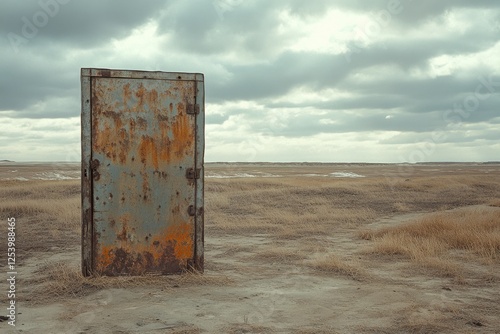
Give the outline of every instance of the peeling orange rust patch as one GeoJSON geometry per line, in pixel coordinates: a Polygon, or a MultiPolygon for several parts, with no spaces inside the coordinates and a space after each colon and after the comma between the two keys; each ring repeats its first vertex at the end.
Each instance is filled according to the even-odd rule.
{"type": "Polygon", "coordinates": [[[114,250],[115,247],[111,246],[101,246],[100,253],[100,258],[98,263],[97,264],[97,271],[102,272],[109,266],[113,263],[115,259],[114,250]]]}
{"type": "Polygon", "coordinates": [[[152,110],[156,110],[158,105],[158,100],[159,95],[157,91],[153,89],[150,91],[144,88],[143,84],[140,84],[135,94],[138,99],[138,103],[135,109],[135,110],[140,111],[144,111],[144,105],[147,104],[150,108],[152,110]]]}
{"type": "Polygon", "coordinates": [[[127,154],[129,151],[130,142],[125,130],[126,129],[120,129],[121,147],[119,154],[119,159],[121,164],[125,164],[127,160],[127,154]]]}
{"type": "Polygon", "coordinates": [[[95,122],[95,128],[98,129],[102,123],[103,130],[93,132],[93,150],[96,152],[102,152],[109,158],[116,162],[125,163],[127,159],[127,155],[130,149],[130,139],[125,128],[123,126],[123,121],[120,114],[113,111],[108,110],[101,113],[108,118],[97,118],[95,122]]]}
{"type": "Polygon", "coordinates": [[[160,121],[159,125],[161,132],[161,138],[154,138],[143,135],[139,147],[139,155],[141,158],[141,162],[145,164],[152,164],[156,170],[159,168],[160,161],[169,163],[183,160],[188,153],[194,150],[193,143],[193,129],[188,118],[183,115],[177,115],[171,125],[166,121],[160,121]],[[169,128],[171,129],[173,137],[172,139],[169,138],[168,133],[169,128]]]}
{"type": "Polygon", "coordinates": [[[173,245],[173,253],[178,260],[186,260],[192,258],[194,253],[193,248],[193,225],[188,223],[183,222],[183,223],[172,225],[168,227],[157,235],[153,237],[150,247],[146,247],[141,251],[149,251],[155,260],[159,260],[165,254],[164,251],[169,245],[173,245]]]}
{"type": "Polygon", "coordinates": [[[101,152],[107,150],[108,147],[110,143],[111,130],[107,127],[100,131],[94,131],[92,141],[93,150],[97,152],[101,152]]]}
{"type": "Polygon", "coordinates": [[[172,125],[172,129],[173,137],[172,146],[173,152],[176,157],[180,159],[184,157],[185,153],[191,148],[193,140],[192,138],[193,132],[193,128],[190,126],[189,121],[185,115],[181,112],[183,104],[178,106],[179,113],[172,125]]]}
{"type": "MultiPolygon", "coordinates": [[[[181,271],[187,268],[188,261],[193,259],[194,255],[193,230],[192,224],[186,223],[180,223],[169,227],[153,237],[149,245],[133,243],[126,238],[119,237],[119,245],[100,245],[99,260],[97,264],[97,268],[100,273],[115,275],[119,275],[124,273],[137,274],[141,274],[149,270],[160,270],[164,273],[172,273],[181,271]]],[[[122,233],[127,228],[123,227],[122,233]]]]}
{"type": "Polygon", "coordinates": [[[145,98],[146,90],[143,85],[142,83],[141,83],[135,94],[138,99],[138,103],[137,108],[138,111],[143,111],[142,106],[143,108],[145,98]]]}
{"type": "Polygon", "coordinates": [[[192,258],[194,253],[193,248],[193,243],[191,231],[192,231],[192,225],[185,223],[178,225],[170,226],[167,231],[167,241],[174,241],[174,253],[176,258],[180,260],[186,260],[192,258]]]}
{"type": "Polygon", "coordinates": [[[125,109],[127,109],[128,102],[131,98],[131,95],[132,93],[130,89],[130,83],[128,83],[124,85],[123,90],[123,101],[125,109]]]}
{"type": "Polygon", "coordinates": [[[156,107],[158,104],[158,95],[157,91],[153,89],[147,93],[147,97],[146,97],[148,105],[149,105],[151,109],[151,107],[156,107]]]}
{"type": "Polygon", "coordinates": [[[142,136],[142,139],[139,148],[139,154],[141,158],[141,162],[146,164],[150,161],[151,161],[156,170],[157,169],[158,169],[159,164],[158,163],[158,151],[157,146],[154,139],[148,136],[142,136]]]}

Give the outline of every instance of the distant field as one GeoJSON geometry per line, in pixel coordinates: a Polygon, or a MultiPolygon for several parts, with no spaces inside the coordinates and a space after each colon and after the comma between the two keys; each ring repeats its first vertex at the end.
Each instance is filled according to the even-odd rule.
{"type": "MultiPolygon", "coordinates": [[[[155,277],[85,278],[80,275],[80,187],[78,164],[29,164],[1,163],[0,168],[0,207],[2,232],[7,230],[7,217],[17,217],[17,255],[20,262],[18,287],[19,328],[28,333],[304,333],[498,333],[500,325],[500,164],[424,164],[420,165],[346,164],[206,164],[205,220],[206,274],[189,273],[179,276],[155,277]]],[[[0,244],[0,266],[6,274],[6,242],[0,244]]],[[[2,292],[0,303],[5,306],[7,296],[2,292]]],[[[7,291],[6,283],[2,278],[0,290],[7,291]]],[[[0,333],[8,325],[0,322],[0,333]]]]}

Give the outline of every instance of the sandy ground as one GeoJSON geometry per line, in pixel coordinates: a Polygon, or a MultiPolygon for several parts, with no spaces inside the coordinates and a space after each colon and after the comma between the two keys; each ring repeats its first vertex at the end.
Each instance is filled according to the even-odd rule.
{"type": "MultiPolygon", "coordinates": [[[[28,301],[19,300],[17,327],[13,329],[5,323],[0,323],[0,332],[47,333],[442,333],[500,333],[500,293],[498,276],[490,283],[476,283],[471,279],[465,284],[458,283],[446,277],[434,277],[425,272],[413,271],[407,261],[398,261],[391,258],[369,256],[362,252],[371,242],[357,237],[358,229],[332,226],[332,233],[320,236],[311,236],[303,240],[314,248],[315,243],[359,264],[370,275],[356,278],[321,272],[300,264],[300,257],[294,261],[273,260],[259,255],[273,252],[277,245],[293,253],[298,241],[277,240],[264,233],[244,234],[211,233],[207,225],[206,242],[206,268],[204,276],[211,279],[198,285],[196,280],[167,286],[143,286],[103,289],[84,296],[66,296],[61,299],[32,304],[28,301]]],[[[395,166],[343,166],[331,167],[319,166],[306,168],[275,166],[271,167],[239,166],[237,171],[222,165],[212,167],[209,175],[238,177],[237,173],[283,177],[293,175],[304,178],[333,177],[328,175],[334,172],[356,173],[365,177],[384,177],[384,172],[399,175],[395,166]]],[[[19,285],[39,275],[40,265],[62,261],[74,267],[80,267],[80,245],[62,249],[55,247],[52,251],[32,253],[18,268],[19,285]]],[[[372,228],[401,224],[424,215],[433,210],[390,214],[372,220],[365,227],[372,228]]],[[[5,178],[11,174],[28,179],[42,173],[74,176],[73,171],[47,168],[22,174],[20,165],[12,167],[19,172],[0,171],[0,176],[5,178]]],[[[437,165],[428,167],[427,173],[434,175],[460,173],[473,165],[447,166],[437,165]]],[[[498,175],[498,165],[482,167],[480,173],[498,175]]],[[[6,291],[4,282],[0,289],[6,291]]]]}

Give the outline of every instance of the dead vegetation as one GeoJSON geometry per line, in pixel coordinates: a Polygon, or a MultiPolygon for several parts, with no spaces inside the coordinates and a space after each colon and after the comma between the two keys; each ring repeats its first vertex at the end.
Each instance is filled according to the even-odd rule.
{"type": "MultiPolygon", "coordinates": [[[[500,176],[491,174],[486,181],[480,171],[449,172],[438,176],[415,171],[410,177],[370,177],[354,179],[341,179],[326,177],[293,177],[292,170],[302,168],[300,173],[316,173],[327,167],[269,167],[263,171],[285,176],[278,178],[207,179],[205,193],[206,272],[202,275],[194,272],[179,276],[105,277],[84,278],[81,274],[79,261],[67,261],[54,257],[39,263],[34,275],[21,281],[21,301],[34,305],[44,304],[74,298],[78,299],[108,289],[155,287],[158,291],[171,291],[181,287],[205,287],[245,286],[248,281],[266,277],[277,277],[291,271],[321,280],[343,280],[362,288],[376,283],[382,289],[392,290],[395,283],[423,294],[430,292],[417,281],[436,280],[438,289],[442,286],[455,290],[461,289],[466,304],[427,305],[421,301],[414,301],[395,315],[390,327],[361,325],[354,326],[359,333],[392,333],[396,327],[399,332],[418,333],[472,332],[478,323],[491,329],[496,320],[492,315],[498,313],[498,307],[476,296],[477,291],[488,288],[496,289],[500,283],[500,176]],[[375,224],[380,218],[397,216],[405,213],[422,213],[423,217],[401,224],[379,227],[375,224]]],[[[68,252],[78,257],[80,241],[80,181],[0,181],[0,212],[3,217],[17,217],[18,252],[21,263],[43,256],[68,252]]],[[[276,332],[276,327],[246,322],[221,327],[228,333],[276,332]]],[[[294,328],[295,332],[310,333],[342,332],[330,323],[294,328]]],[[[1,243],[1,262],[5,263],[5,244],[1,243]]],[[[186,332],[196,333],[199,329],[185,328],[186,332]]]]}
{"type": "Polygon", "coordinates": [[[491,206],[496,207],[500,207],[500,198],[495,198],[497,199],[493,199],[487,203],[491,206]]]}
{"type": "MultiPolygon", "coordinates": [[[[79,247],[80,241],[80,181],[40,181],[29,182],[17,181],[1,181],[0,192],[0,214],[4,217],[15,217],[17,222],[16,227],[18,247],[17,251],[20,258],[26,258],[35,252],[59,249],[79,247]]],[[[1,247],[6,247],[2,242],[1,247]]]]}
{"type": "Polygon", "coordinates": [[[152,286],[159,292],[167,291],[178,288],[183,288],[191,286],[227,286],[233,282],[230,278],[222,274],[218,274],[210,273],[204,274],[194,271],[189,271],[182,275],[174,275],[164,276],[160,275],[128,276],[114,277],[98,276],[90,278],[82,276],[79,266],[70,265],[66,262],[58,261],[60,262],[50,262],[40,265],[35,273],[36,278],[30,279],[28,283],[33,287],[22,300],[32,305],[71,298],[86,296],[101,290],[108,289],[143,287],[152,286]]]}
{"type": "Polygon", "coordinates": [[[308,264],[313,268],[322,272],[328,273],[332,273],[340,275],[352,279],[359,281],[365,280],[368,276],[367,272],[362,269],[361,263],[353,260],[349,260],[343,259],[338,256],[334,254],[330,254],[326,255],[319,255],[314,259],[310,260],[308,264]]]}
{"type": "Polygon", "coordinates": [[[500,210],[487,207],[474,208],[474,207],[448,212],[442,212],[428,215],[422,218],[400,226],[393,226],[375,230],[363,230],[358,234],[364,239],[373,241],[373,245],[369,251],[376,254],[393,255],[402,255],[417,264],[445,276],[454,277],[461,277],[466,270],[464,265],[470,262],[475,263],[479,262],[485,264],[500,263],[500,210]]]}

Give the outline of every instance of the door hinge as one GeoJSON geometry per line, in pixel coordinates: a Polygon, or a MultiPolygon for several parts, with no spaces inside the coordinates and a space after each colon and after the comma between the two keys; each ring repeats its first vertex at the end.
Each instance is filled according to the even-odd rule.
{"type": "Polygon", "coordinates": [[[93,159],[90,163],[90,167],[92,172],[92,176],[94,180],[94,181],[98,181],[100,178],[100,174],[98,170],[100,165],[100,161],[96,159],[93,159]]]}
{"type": "Polygon", "coordinates": [[[192,217],[196,215],[196,209],[194,205],[190,205],[188,208],[188,215],[192,217]]]}
{"type": "Polygon", "coordinates": [[[186,171],[186,178],[192,180],[199,179],[200,177],[201,169],[189,168],[186,171]]]}
{"type": "Polygon", "coordinates": [[[196,115],[200,113],[200,105],[198,104],[188,104],[187,107],[187,114],[194,115],[196,115]]]}

